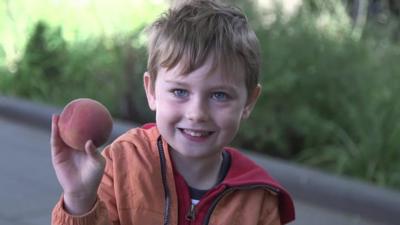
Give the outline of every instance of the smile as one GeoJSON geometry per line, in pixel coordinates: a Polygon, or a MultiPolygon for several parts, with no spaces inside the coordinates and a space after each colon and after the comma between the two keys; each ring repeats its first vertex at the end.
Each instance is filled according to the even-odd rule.
{"type": "Polygon", "coordinates": [[[213,133],[215,132],[209,131],[195,130],[191,129],[187,129],[179,128],[180,131],[184,134],[194,137],[205,137],[209,136],[213,133]]]}

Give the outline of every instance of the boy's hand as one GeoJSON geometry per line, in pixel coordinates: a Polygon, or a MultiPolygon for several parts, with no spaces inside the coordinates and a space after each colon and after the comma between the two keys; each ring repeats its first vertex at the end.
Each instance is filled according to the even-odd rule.
{"type": "Polygon", "coordinates": [[[97,195],[97,190],[104,172],[105,164],[105,158],[99,153],[91,140],[88,140],[85,145],[85,151],[81,151],[73,149],[64,143],[59,134],[58,121],[60,116],[56,115],[53,115],[52,120],[51,143],[51,149],[52,161],[56,174],[57,178],[63,189],[64,193],[64,207],[69,213],[77,215],[86,213],[92,208],[96,201],[97,195]]]}

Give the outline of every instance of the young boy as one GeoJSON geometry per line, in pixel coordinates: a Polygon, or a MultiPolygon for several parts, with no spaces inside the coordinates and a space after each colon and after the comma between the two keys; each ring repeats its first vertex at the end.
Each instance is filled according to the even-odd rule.
{"type": "Polygon", "coordinates": [[[51,142],[53,163],[57,177],[64,191],[62,197],[53,210],[52,224],[85,224],[98,225],[102,224],[141,225],[174,224],[257,225],[274,225],[288,223],[294,219],[294,210],[292,200],[286,191],[261,168],[233,148],[226,147],[237,133],[240,123],[249,116],[261,91],[258,81],[260,62],[258,41],[255,34],[250,28],[246,18],[238,9],[210,0],[194,0],[178,6],[162,16],[149,29],[148,70],[144,75],[144,85],[149,106],[156,114],[156,123],[133,129],[119,137],[100,154],[90,139],[86,144],[85,152],[69,149],[58,136],[58,116],[53,116],[53,121],[51,142]]]}

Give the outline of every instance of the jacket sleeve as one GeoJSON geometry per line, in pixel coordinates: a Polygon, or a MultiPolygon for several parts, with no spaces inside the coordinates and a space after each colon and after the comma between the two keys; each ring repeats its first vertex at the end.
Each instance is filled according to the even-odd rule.
{"type": "Polygon", "coordinates": [[[261,210],[262,210],[262,215],[263,215],[260,219],[259,225],[280,225],[282,224],[280,218],[278,203],[278,197],[272,194],[268,194],[264,196],[264,203],[261,210]]]}
{"type": "Polygon", "coordinates": [[[102,153],[106,160],[106,165],[105,170],[99,189],[98,194],[98,198],[95,204],[91,210],[86,214],[77,216],[69,214],[63,207],[64,202],[62,196],[54,208],[52,212],[52,216],[51,223],[53,225],[120,225],[117,209],[113,185],[113,164],[112,160],[111,155],[108,150],[111,147],[107,147],[102,153]]]}
{"type": "Polygon", "coordinates": [[[54,225],[108,225],[112,224],[109,221],[107,214],[107,209],[102,201],[97,200],[93,208],[87,213],[83,215],[78,216],[72,215],[66,212],[63,206],[64,202],[62,196],[54,208],[52,213],[52,217],[51,224],[54,225]]]}

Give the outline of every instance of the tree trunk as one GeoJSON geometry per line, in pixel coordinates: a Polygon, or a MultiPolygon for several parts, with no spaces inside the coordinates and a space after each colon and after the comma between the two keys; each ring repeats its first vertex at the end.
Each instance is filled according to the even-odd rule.
{"type": "Polygon", "coordinates": [[[362,37],[362,34],[367,20],[368,10],[368,0],[353,0],[351,4],[351,15],[353,23],[353,35],[358,39],[362,37]]]}

